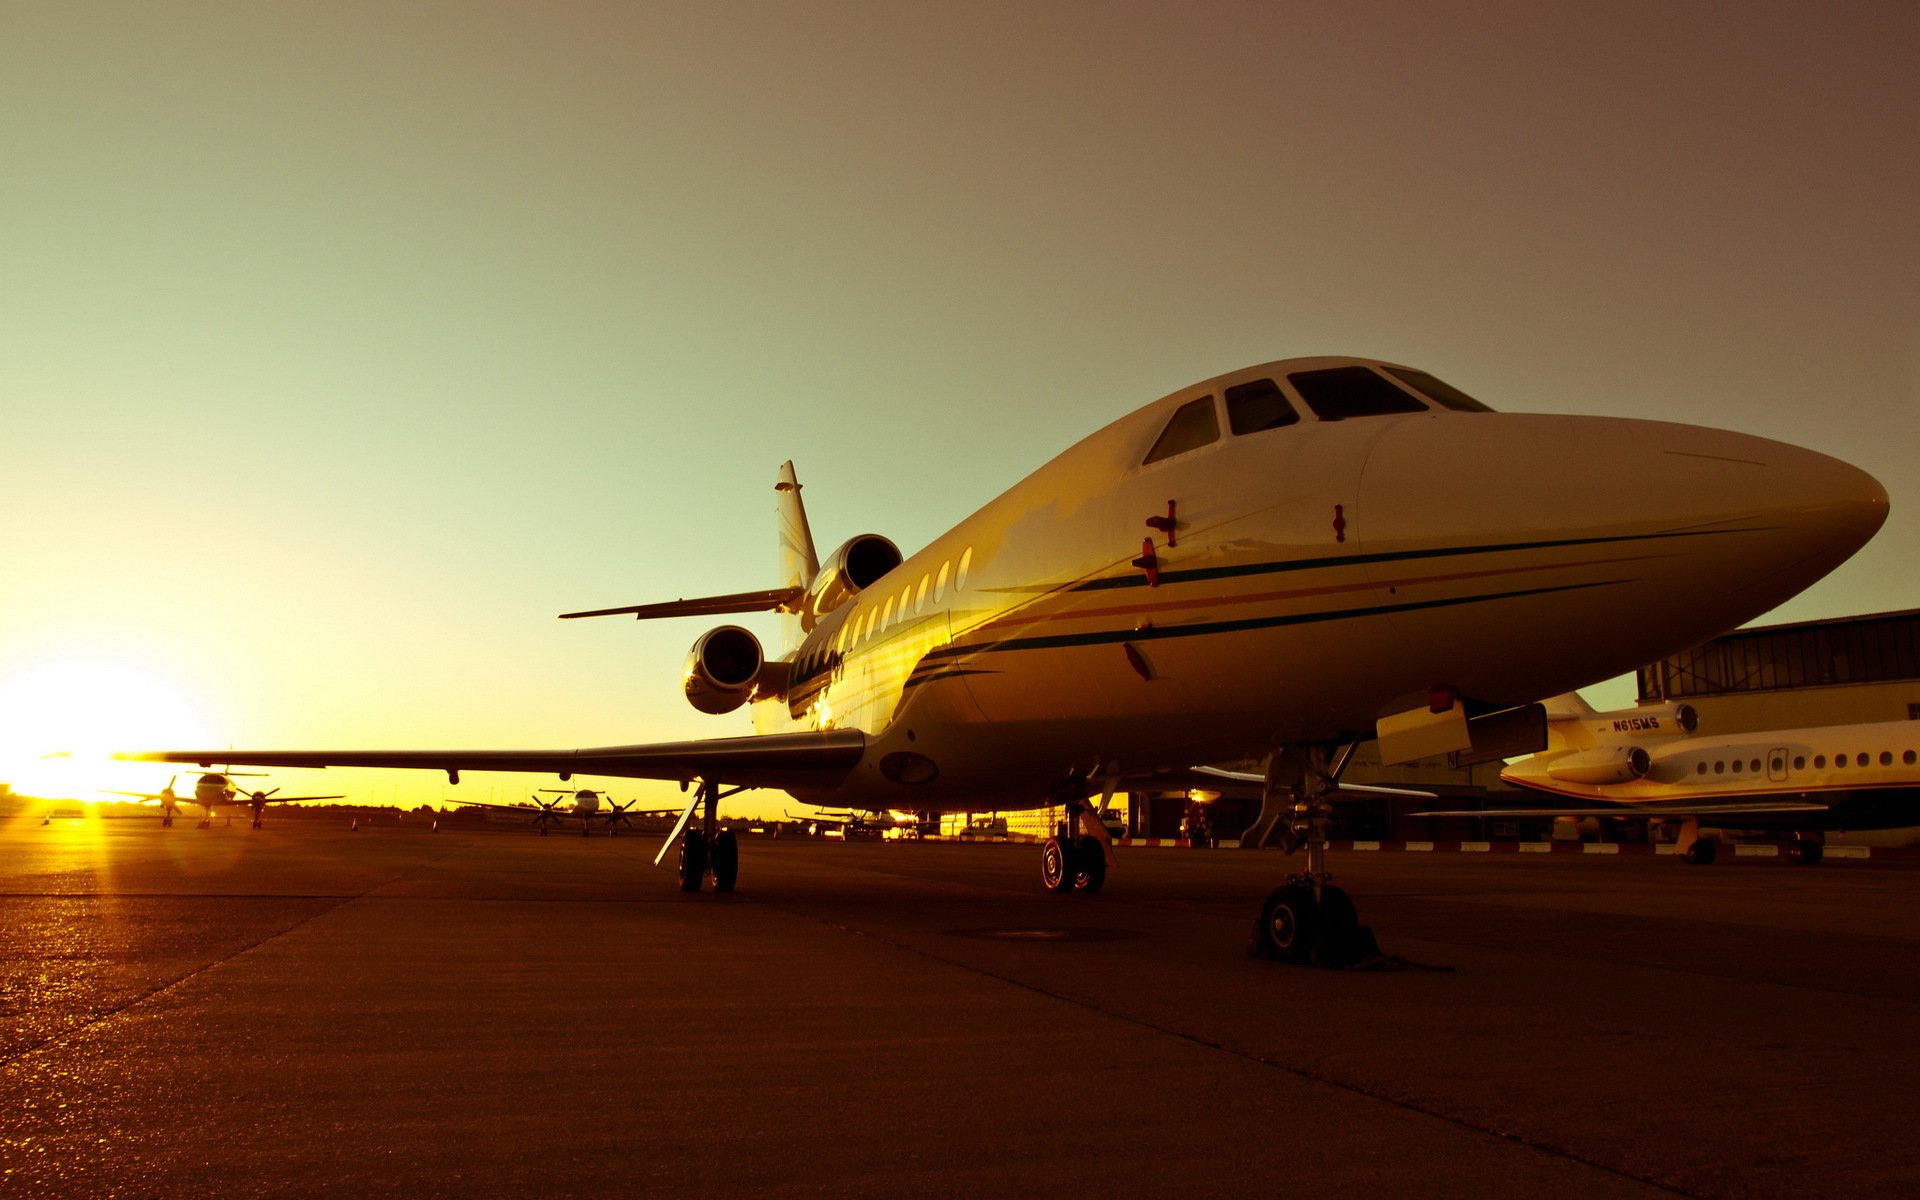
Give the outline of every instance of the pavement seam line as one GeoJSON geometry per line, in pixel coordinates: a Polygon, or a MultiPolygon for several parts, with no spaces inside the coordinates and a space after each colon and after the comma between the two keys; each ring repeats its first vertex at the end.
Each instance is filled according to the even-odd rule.
{"type": "MultiPolygon", "coordinates": [[[[451,855],[453,851],[449,850],[434,858],[422,861],[393,877],[372,885],[360,893],[344,896],[251,896],[239,898],[293,900],[332,899],[333,903],[300,919],[288,926],[179,976],[161,983],[71,1028],[0,1057],[0,1067],[9,1067],[45,1050],[57,1048],[105,1023],[130,1011],[152,999],[288,935],[310,923],[372,893],[401,882],[416,872],[451,855]]],[[[236,898],[221,896],[214,899],[236,898]]]]}
{"type": "Polygon", "coordinates": [[[1310,1069],[1285,1063],[1078,999],[1034,983],[951,958],[879,934],[765,900],[755,899],[754,903],[866,939],[924,959],[1000,982],[1060,1002],[1206,1049],[1419,1115],[1611,1174],[1616,1177],[1673,1195],[1702,1200],[1701,1195],[1629,1172],[1565,1148],[1517,1134],[1503,1132],[1455,1115],[1445,1113],[1310,1069]]]}

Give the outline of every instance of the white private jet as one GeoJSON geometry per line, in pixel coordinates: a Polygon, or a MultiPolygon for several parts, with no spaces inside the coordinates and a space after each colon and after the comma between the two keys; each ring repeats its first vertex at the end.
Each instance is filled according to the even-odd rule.
{"type": "Polygon", "coordinates": [[[778,788],[809,804],[855,810],[959,811],[1064,805],[1070,817],[1042,849],[1042,881],[1055,891],[1097,887],[1110,853],[1092,802],[1135,778],[1210,763],[1264,760],[1264,798],[1306,845],[1306,868],[1266,897],[1256,929],[1261,946],[1283,960],[1342,961],[1371,943],[1325,866],[1328,807],[1353,746],[1376,734],[1387,762],[1472,746],[1475,720],[1626,671],[1739,625],[1790,597],[1852,555],[1885,521],[1888,497],[1872,476],[1818,453],[1738,433],[1637,419],[1498,413],[1421,370],[1353,357],[1274,361],[1200,382],[1133,411],[1078,442],[905,561],[885,537],[858,535],[818,561],[791,463],[777,481],[782,578],[765,591],[566,614],[653,617],[782,612],[790,652],[771,659],[747,629],[722,625],[696,640],[682,676],[689,702],[713,714],[751,704],[760,736],[563,750],[160,751],[132,756],[158,761],[430,768],[448,772],[506,770],[670,779],[698,787],[660,857],[679,842],[682,887],[733,887],[738,850],[716,824],[717,801],[744,788],[778,788]]]}
{"type": "Polygon", "coordinates": [[[568,820],[580,820],[582,837],[589,836],[595,822],[604,822],[607,834],[614,837],[621,825],[631,828],[631,816],[670,814],[679,810],[636,810],[634,800],[622,804],[601,792],[587,788],[543,789],[530,797],[537,808],[530,810],[524,806],[472,801],[460,801],[460,807],[499,810],[528,816],[542,837],[547,836],[550,825],[558,825],[568,820]],[[551,801],[541,799],[542,794],[559,797],[551,801]]]}
{"type": "MultiPolygon", "coordinates": [[[[196,779],[192,801],[202,806],[204,814],[198,828],[211,827],[216,806],[238,803],[251,809],[251,828],[263,828],[263,812],[268,804],[345,798],[343,794],[319,796],[276,796],[280,789],[246,791],[231,781],[250,773],[205,772],[196,779]]],[[[134,797],[144,802],[159,803],[162,808],[162,827],[171,827],[183,798],[175,792],[176,776],[158,793],[129,792],[103,789],[108,794],[134,797]]]]}
{"type": "Polygon", "coordinates": [[[784,814],[789,821],[803,823],[811,827],[825,826],[837,830],[845,837],[856,837],[866,834],[882,837],[909,824],[890,812],[845,810],[837,811],[820,810],[809,816],[797,816],[790,812],[784,814]]]}
{"type": "Polygon", "coordinates": [[[1700,825],[1789,832],[1788,858],[1807,865],[1821,861],[1825,831],[1895,828],[1920,824],[1920,722],[1899,721],[1745,732],[1718,736],[1701,734],[1695,709],[1685,704],[1652,705],[1599,713],[1575,693],[1548,701],[1549,741],[1547,749],[1511,764],[1501,773],[1504,781],[1588,804],[1554,808],[1486,810],[1480,816],[1633,817],[1669,823],[1679,855],[1689,862],[1711,863],[1717,855],[1714,841],[1700,836],[1700,825]]]}

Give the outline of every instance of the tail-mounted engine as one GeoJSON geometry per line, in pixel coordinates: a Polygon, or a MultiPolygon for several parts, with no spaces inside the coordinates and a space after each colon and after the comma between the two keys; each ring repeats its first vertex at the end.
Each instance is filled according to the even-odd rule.
{"type": "Polygon", "coordinates": [[[1573,753],[1555,760],[1548,766],[1547,773],[1552,779],[1566,782],[1605,785],[1631,782],[1647,775],[1652,764],[1648,750],[1639,746],[1614,746],[1573,753]]]}
{"type": "Polygon", "coordinates": [[[1593,714],[1585,719],[1597,743],[1606,744],[1623,740],[1655,740],[1690,735],[1697,731],[1699,723],[1698,713],[1691,704],[1668,703],[1593,714]]]}
{"type": "Polygon", "coordinates": [[[692,706],[705,713],[717,715],[730,712],[750,700],[784,694],[790,663],[767,661],[757,638],[749,630],[736,626],[722,626],[703,635],[690,650],[684,673],[684,691],[692,706]]]}
{"type": "Polygon", "coordinates": [[[902,554],[894,543],[881,535],[865,534],[850,539],[835,550],[821,565],[811,584],[801,615],[803,628],[810,630],[821,619],[885,576],[902,562],[902,554]]]}

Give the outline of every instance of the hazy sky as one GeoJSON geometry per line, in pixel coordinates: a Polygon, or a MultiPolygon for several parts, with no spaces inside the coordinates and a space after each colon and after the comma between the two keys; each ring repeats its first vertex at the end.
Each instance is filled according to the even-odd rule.
{"type": "MultiPolygon", "coordinates": [[[[771,586],[774,469],[795,459],[822,549],[869,530],[912,550],[1090,429],[1201,377],[1291,354],[1358,353],[1421,365],[1501,409],[1649,416],[1739,429],[1820,449],[1869,469],[1892,493],[1892,520],[1857,558],[1769,620],[1913,608],[1920,520],[1920,7],[1911,3],[807,4],[40,4],[0,0],[0,765],[90,732],[117,745],[572,746],[741,733],[747,719],[701,717],[678,696],[680,660],[707,622],[556,622],[559,611],[771,586]]],[[[449,793],[441,777],[334,771],[307,779],[412,802],[449,793]]],[[[517,799],[536,777],[480,776],[458,794],[517,799]]]]}

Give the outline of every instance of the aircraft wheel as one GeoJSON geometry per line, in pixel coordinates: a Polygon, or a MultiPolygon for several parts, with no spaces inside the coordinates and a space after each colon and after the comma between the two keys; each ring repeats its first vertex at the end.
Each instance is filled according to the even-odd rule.
{"type": "Polygon", "coordinates": [[[1303,885],[1288,885],[1271,892],[1263,903],[1255,932],[1256,947],[1262,953],[1283,962],[1303,963],[1309,961],[1316,932],[1316,914],[1311,889],[1303,885]]]}
{"type": "Polygon", "coordinates": [[[539,828],[538,832],[539,836],[544,837],[548,836],[548,831],[544,825],[539,828]]]}
{"type": "Polygon", "coordinates": [[[1100,892],[1105,880],[1107,867],[1105,855],[1098,840],[1091,836],[1082,836],[1075,845],[1075,872],[1073,886],[1075,890],[1090,893],[1100,892]]]}
{"type": "Polygon", "coordinates": [[[683,892],[697,892],[701,888],[708,865],[708,847],[703,830],[687,830],[683,836],[680,864],[680,887],[683,892]]]}
{"type": "Polygon", "coordinates": [[[1043,845],[1042,858],[1042,882],[1048,890],[1057,893],[1073,891],[1078,865],[1075,860],[1072,841],[1050,836],[1043,845]]]}
{"type": "Polygon", "coordinates": [[[585,838],[590,836],[590,830],[583,822],[583,826],[581,836],[585,838]]]}
{"type": "Polygon", "coordinates": [[[1711,865],[1717,857],[1717,843],[1702,838],[1695,841],[1681,856],[1686,862],[1697,865],[1711,865]]]}
{"type": "Polygon", "coordinates": [[[1821,844],[1810,840],[1797,839],[1788,843],[1786,847],[1786,856],[1790,862],[1800,865],[1815,866],[1823,859],[1823,848],[1821,844]]]}
{"type": "Polygon", "coordinates": [[[715,891],[719,893],[731,893],[734,889],[738,873],[738,850],[736,836],[730,829],[717,833],[712,847],[711,862],[715,891]]]}

